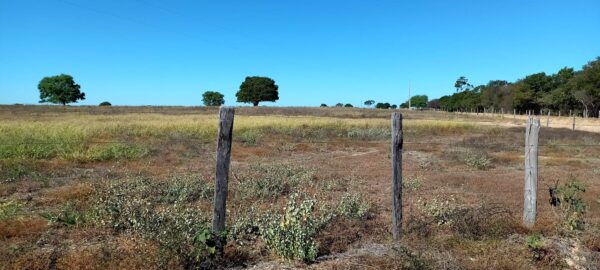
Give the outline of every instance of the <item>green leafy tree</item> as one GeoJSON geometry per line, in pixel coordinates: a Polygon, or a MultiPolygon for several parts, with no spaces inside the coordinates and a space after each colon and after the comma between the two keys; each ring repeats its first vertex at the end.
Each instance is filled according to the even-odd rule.
{"type": "Polygon", "coordinates": [[[473,86],[472,85],[468,83],[468,79],[464,76],[460,76],[456,81],[454,85],[454,88],[455,86],[457,92],[469,89],[473,86]]]}
{"type": "Polygon", "coordinates": [[[328,107],[328,105],[323,103],[323,104],[320,105],[320,107],[328,107]]]}
{"type": "Polygon", "coordinates": [[[112,104],[110,102],[106,101],[102,102],[98,105],[101,106],[112,106],[112,104]]]}
{"type": "Polygon", "coordinates": [[[55,76],[45,77],[39,82],[38,87],[40,94],[40,103],[44,103],[48,102],[56,104],[62,104],[63,106],[69,103],[76,102],[79,100],[85,100],[85,93],[80,91],[80,85],[76,84],[72,76],[64,74],[55,76]]]}
{"type": "Polygon", "coordinates": [[[354,105],[348,103],[343,106],[345,107],[352,108],[353,106],[354,105]]]}
{"type": "Polygon", "coordinates": [[[334,106],[337,107],[343,107],[343,103],[338,103],[334,106]]]}
{"type": "Polygon", "coordinates": [[[279,99],[278,94],[278,85],[275,84],[275,81],[267,77],[253,76],[251,77],[246,77],[244,82],[240,85],[240,89],[236,94],[237,102],[250,103],[254,106],[258,106],[260,102],[267,101],[274,102],[279,99]]]}
{"type": "Polygon", "coordinates": [[[390,103],[380,103],[382,102],[378,103],[375,106],[375,108],[380,109],[389,109],[391,107],[390,103]]]}
{"type": "Polygon", "coordinates": [[[218,92],[214,91],[207,91],[203,93],[203,97],[202,101],[205,106],[220,106],[224,104],[224,102],[225,104],[224,95],[218,92]]]}
{"type": "Polygon", "coordinates": [[[373,105],[374,103],[375,105],[375,101],[373,100],[368,100],[364,102],[364,105],[369,107],[373,105]]]}
{"type": "Polygon", "coordinates": [[[423,108],[427,106],[428,100],[428,96],[426,95],[416,95],[411,97],[411,106],[413,106],[419,108],[423,108]]]}

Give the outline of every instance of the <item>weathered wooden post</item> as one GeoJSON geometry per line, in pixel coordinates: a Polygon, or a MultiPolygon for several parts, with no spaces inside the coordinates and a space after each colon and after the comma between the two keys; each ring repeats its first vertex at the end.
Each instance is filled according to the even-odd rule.
{"type": "Polygon", "coordinates": [[[551,112],[552,111],[548,110],[547,117],[547,121],[546,126],[549,127],[550,118],[551,112]]]}
{"type": "Polygon", "coordinates": [[[398,240],[401,238],[402,218],[402,158],[403,142],[402,119],[402,113],[393,113],[391,118],[392,122],[392,147],[391,151],[392,169],[392,232],[394,240],[398,240]]]}
{"type": "Polygon", "coordinates": [[[516,109],[513,109],[513,119],[516,119],[516,109]]]}
{"type": "Polygon", "coordinates": [[[576,121],[575,114],[573,114],[572,119],[572,130],[575,130],[576,125],[576,121]]]}
{"type": "Polygon", "coordinates": [[[540,119],[534,119],[530,117],[527,122],[525,138],[525,164],[524,199],[524,208],[523,219],[524,225],[531,227],[534,225],[537,211],[537,194],[538,162],[538,142],[540,126],[540,119]]]}
{"type": "MultiPolygon", "coordinates": [[[[228,182],[229,174],[232,139],[233,126],[235,109],[232,107],[221,107],[219,113],[220,117],[218,131],[216,162],[216,170],[215,185],[212,228],[215,233],[220,233],[224,231],[226,218],[226,203],[228,192],[228,182]]],[[[222,243],[217,243],[217,248],[222,248],[222,243]]]]}

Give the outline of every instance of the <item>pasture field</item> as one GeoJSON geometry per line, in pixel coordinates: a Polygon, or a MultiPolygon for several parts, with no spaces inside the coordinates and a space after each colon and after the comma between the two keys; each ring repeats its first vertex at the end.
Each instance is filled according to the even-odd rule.
{"type": "Polygon", "coordinates": [[[522,226],[524,162],[524,117],[404,111],[403,182],[403,238],[395,243],[391,236],[390,110],[347,108],[236,108],[227,209],[227,234],[213,235],[211,228],[218,108],[192,107],[112,107],[0,106],[0,269],[213,269],[217,268],[294,269],[593,269],[600,266],[600,134],[600,119],[582,119],[578,130],[570,131],[569,119],[553,118],[548,129],[543,116],[540,134],[538,217],[533,229],[522,226]],[[227,241],[222,254],[214,248],[216,239],[227,241]]]}

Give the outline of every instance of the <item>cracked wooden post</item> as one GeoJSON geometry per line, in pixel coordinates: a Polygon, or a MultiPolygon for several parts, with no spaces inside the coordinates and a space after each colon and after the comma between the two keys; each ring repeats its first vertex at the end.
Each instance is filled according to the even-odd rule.
{"type": "MultiPolygon", "coordinates": [[[[220,117],[218,131],[216,162],[216,170],[215,185],[212,228],[213,232],[219,235],[225,230],[226,212],[226,203],[228,192],[228,185],[231,151],[233,126],[235,109],[232,107],[221,107],[219,113],[220,117]]],[[[220,238],[218,237],[216,245],[219,253],[222,253],[223,244],[220,238]]]]}
{"type": "Polygon", "coordinates": [[[525,168],[524,191],[524,204],[523,221],[525,226],[532,227],[535,223],[537,211],[538,162],[538,148],[540,124],[540,119],[534,119],[530,117],[527,122],[525,138],[525,168]]]}
{"type": "Polygon", "coordinates": [[[392,232],[394,240],[398,240],[401,238],[402,228],[402,156],[403,142],[402,119],[402,113],[393,113],[391,118],[392,122],[392,147],[391,151],[392,169],[392,232]]]}

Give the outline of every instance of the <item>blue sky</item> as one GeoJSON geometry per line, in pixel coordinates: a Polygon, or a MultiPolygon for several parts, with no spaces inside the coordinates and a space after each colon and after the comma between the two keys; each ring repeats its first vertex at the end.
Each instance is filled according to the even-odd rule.
{"type": "Polygon", "coordinates": [[[454,81],[460,76],[466,76],[474,86],[494,79],[515,80],[536,72],[553,73],[565,66],[578,68],[600,55],[600,1],[337,1],[283,1],[191,1],[123,0],[119,1],[67,0],[0,0],[0,104],[36,104],[39,99],[37,85],[41,77],[63,73],[72,75],[88,98],[78,104],[95,105],[105,100],[117,105],[200,105],[202,92],[209,90],[219,91],[225,95],[226,105],[235,105],[235,93],[246,76],[258,75],[272,77],[280,87],[280,101],[263,105],[273,106],[317,106],[322,103],[333,104],[338,102],[359,104],[368,99],[396,104],[406,101],[409,80],[415,94],[426,94],[432,98],[452,93],[454,81]]]}

